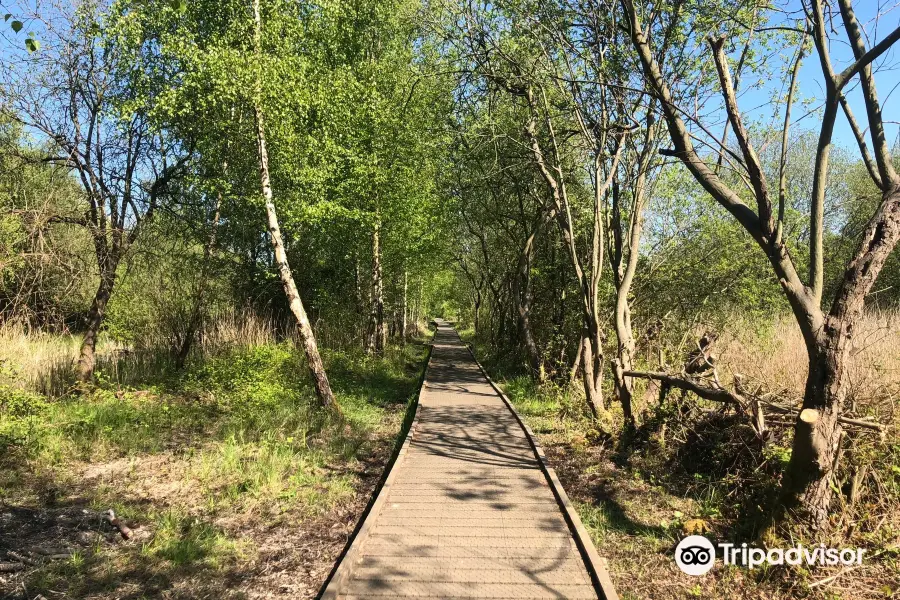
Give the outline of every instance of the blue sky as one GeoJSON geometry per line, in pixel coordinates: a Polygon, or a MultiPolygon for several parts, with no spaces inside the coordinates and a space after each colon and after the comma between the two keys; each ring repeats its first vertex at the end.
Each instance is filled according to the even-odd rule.
{"type": "MultiPolygon", "coordinates": [[[[875,63],[876,74],[875,79],[885,121],[886,136],[892,147],[897,140],[900,117],[900,51],[900,44],[896,44],[875,63]]],[[[813,49],[804,59],[798,81],[798,98],[792,112],[792,130],[819,130],[819,112],[802,118],[811,109],[820,107],[824,98],[823,78],[818,54],[813,49]],[[799,103],[804,99],[816,99],[810,106],[803,106],[799,103]]],[[[866,47],[871,47],[900,25],[900,3],[896,0],[858,0],[854,3],[858,19],[869,36],[866,47]],[[876,22],[875,18],[879,13],[882,17],[876,22]]],[[[768,103],[771,93],[782,89],[782,81],[766,82],[760,89],[744,91],[739,100],[740,106],[758,122],[780,127],[783,116],[783,107],[779,107],[774,120],[772,106],[768,103]]],[[[833,138],[835,144],[858,152],[855,139],[843,111],[839,111],[833,138]]],[[[853,59],[852,52],[844,37],[833,39],[831,54],[833,67],[837,73],[851,63],[853,59]]],[[[851,82],[845,90],[846,95],[857,120],[863,127],[867,126],[866,112],[857,79],[851,82]]],[[[787,9],[794,12],[789,17],[801,17],[802,11],[799,0],[792,0],[787,9]]],[[[842,34],[843,28],[836,14],[835,30],[842,34]]]]}
{"type": "MultiPolygon", "coordinates": [[[[884,116],[887,138],[892,147],[897,140],[900,123],[900,44],[896,44],[874,64],[877,70],[876,82],[884,116]]],[[[54,11],[53,3],[42,3],[36,0],[0,0],[0,16],[7,12],[25,21],[25,28],[15,35],[8,22],[0,22],[0,62],[9,61],[12,50],[16,55],[23,51],[25,39],[29,31],[34,31],[40,41],[43,27],[40,22],[27,18],[28,13],[54,11]]],[[[803,117],[809,109],[820,106],[824,96],[821,71],[817,54],[813,50],[805,59],[800,73],[798,102],[794,105],[792,130],[818,130],[818,114],[803,117]],[[817,99],[811,106],[801,106],[801,99],[817,99]]],[[[869,38],[866,45],[871,46],[900,24],[900,0],[856,0],[854,3],[858,18],[869,38]],[[875,16],[880,14],[881,18],[876,22],[875,16]]],[[[773,92],[780,92],[783,88],[782,81],[771,81],[756,89],[745,88],[739,99],[740,106],[751,119],[757,123],[780,127],[783,114],[783,106],[774,111],[770,99],[773,92]]],[[[856,151],[856,143],[843,112],[839,112],[833,139],[835,144],[856,151]]],[[[831,51],[835,71],[839,71],[852,61],[852,52],[844,39],[835,39],[831,51]]],[[[847,96],[859,123],[866,125],[865,107],[856,80],[847,87],[847,96]]],[[[802,15],[800,0],[789,0],[785,22],[791,24],[802,15]]],[[[843,32],[840,23],[836,23],[836,31],[843,32]]],[[[719,125],[712,130],[720,130],[719,125]]]]}

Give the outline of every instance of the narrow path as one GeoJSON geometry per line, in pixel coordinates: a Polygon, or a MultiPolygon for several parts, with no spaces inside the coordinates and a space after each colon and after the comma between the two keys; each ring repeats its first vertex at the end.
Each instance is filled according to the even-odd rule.
{"type": "Polygon", "coordinates": [[[601,560],[590,560],[597,556],[579,523],[571,527],[566,518],[566,500],[558,501],[552,486],[559,486],[554,475],[546,474],[524,428],[482,372],[452,327],[440,323],[434,338],[434,346],[412,431],[371,511],[324,592],[323,599],[452,598],[581,599],[614,598],[613,588],[592,583],[592,574],[607,577],[601,560]]]}

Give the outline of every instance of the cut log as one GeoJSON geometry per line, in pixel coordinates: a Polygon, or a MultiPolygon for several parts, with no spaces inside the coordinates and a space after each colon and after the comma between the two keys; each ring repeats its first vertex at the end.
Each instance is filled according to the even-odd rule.
{"type": "Polygon", "coordinates": [[[799,417],[800,420],[811,425],[817,422],[819,418],[819,412],[815,409],[808,408],[801,411],[799,417]]]}
{"type": "Polygon", "coordinates": [[[118,530],[122,538],[128,540],[131,536],[131,529],[128,527],[117,517],[111,508],[107,513],[105,518],[110,524],[118,530]]]}

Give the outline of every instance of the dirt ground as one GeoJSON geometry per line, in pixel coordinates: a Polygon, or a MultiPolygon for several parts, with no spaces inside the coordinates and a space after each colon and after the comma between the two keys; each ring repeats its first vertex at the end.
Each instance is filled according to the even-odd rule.
{"type": "Polygon", "coordinates": [[[0,505],[0,597],[10,600],[34,600],[40,598],[136,599],[141,598],[313,598],[326,578],[368,502],[393,448],[387,439],[353,473],[357,483],[352,501],[341,503],[324,514],[312,517],[287,511],[277,515],[264,505],[245,513],[220,516],[208,522],[200,506],[180,523],[186,541],[183,548],[174,548],[168,560],[159,560],[150,546],[155,534],[153,524],[123,517],[122,522],[128,529],[128,540],[111,522],[108,512],[98,509],[97,489],[133,513],[135,506],[161,511],[174,502],[182,506],[189,504],[193,491],[184,477],[184,459],[174,455],[118,459],[107,463],[80,465],[64,488],[49,481],[31,481],[26,487],[38,495],[0,505]],[[215,554],[215,544],[205,543],[202,532],[211,530],[227,541],[232,550],[206,561],[202,553],[215,554]]]}

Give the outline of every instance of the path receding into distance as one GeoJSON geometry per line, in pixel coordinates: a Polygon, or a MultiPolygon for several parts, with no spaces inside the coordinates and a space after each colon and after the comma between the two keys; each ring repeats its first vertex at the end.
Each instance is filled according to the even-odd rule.
{"type": "Polygon", "coordinates": [[[543,464],[543,454],[530,442],[530,435],[476,363],[454,329],[440,321],[413,426],[372,508],[323,592],[323,600],[346,600],[411,598],[578,599],[616,598],[605,568],[553,472],[543,464]]]}

